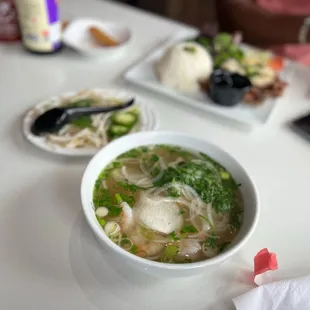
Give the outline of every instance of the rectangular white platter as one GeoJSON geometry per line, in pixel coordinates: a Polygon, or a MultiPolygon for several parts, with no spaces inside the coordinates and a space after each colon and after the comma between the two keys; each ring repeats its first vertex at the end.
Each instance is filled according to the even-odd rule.
{"type": "MultiPolygon", "coordinates": [[[[173,44],[194,37],[198,33],[192,31],[180,32],[172,38],[167,40],[162,44],[149,53],[132,66],[124,75],[124,79],[127,81],[145,89],[167,96],[179,102],[207,112],[212,113],[229,120],[237,122],[251,130],[267,123],[270,119],[277,105],[281,103],[285,96],[285,93],[282,97],[275,99],[272,98],[259,105],[252,105],[244,103],[241,103],[233,107],[224,107],[214,104],[208,96],[204,92],[200,91],[193,93],[183,93],[169,88],[159,83],[154,73],[153,68],[154,63],[158,61],[168,47],[173,44]]],[[[281,77],[286,81],[288,81],[289,66],[286,66],[284,70],[281,73],[281,77]]],[[[244,46],[245,50],[249,48],[248,46],[244,46]]]]}

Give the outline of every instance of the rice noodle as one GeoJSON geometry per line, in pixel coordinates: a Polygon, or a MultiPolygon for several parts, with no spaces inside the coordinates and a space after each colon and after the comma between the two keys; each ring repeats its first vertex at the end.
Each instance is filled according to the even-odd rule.
{"type": "Polygon", "coordinates": [[[144,167],[143,162],[142,160],[124,159],[123,162],[133,162],[139,164],[140,169],[142,173],[140,174],[129,174],[127,171],[127,167],[123,166],[121,171],[125,179],[126,179],[132,184],[142,187],[152,187],[154,182],[155,182],[160,179],[163,175],[164,171],[163,166],[164,164],[162,160],[160,159],[155,163],[149,171],[144,167]],[[154,169],[155,165],[159,165],[160,169],[159,173],[153,178],[151,178],[151,170],[154,169]]]}
{"type": "MultiPolygon", "coordinates": [[[[47,143],[65,148],[71,148],[69,149],[91,147],[100,148],[106,145],[109,141],[107,133],[111,113],[99,113],[101,114],[91,115],[91,127],[82,129],[73,124],[68,124],[59,130],[57,134],[47,134],[46,139],[47,143]]],[[[78,100],[87,99],[94,100],[94,106],[115,106],[120,104],[123,100],[121,101],[114,98],[105,98],[100,94],[89,90],[88,90],[77,93],[76,95],[69,97],[61,98],[60,102],[55,101],[42,107],[33,109],[33,115],[35,116],[43,113],[50,108],[61,107],[65,107],[78,100]]],[[[138,124],[135,125],[135,132],[138,128],[138,124]]],[[[133,128],[129,131],[133,133],[133,128]]]]}

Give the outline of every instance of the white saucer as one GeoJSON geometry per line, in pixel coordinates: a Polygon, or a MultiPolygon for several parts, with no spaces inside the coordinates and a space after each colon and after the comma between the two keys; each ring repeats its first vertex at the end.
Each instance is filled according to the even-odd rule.
{"type": "Polygon", "coordinates": [[[131,41],[131,32],[129,28],[123,25],[113,22],[106,21],[102,21],[90,18],[83,18],[71,21],[65,30],[63,34],[63,42],[68,46],[87,56],[94,57],[107,58],[124,55],[131,41]],[[93,41],[89,33],[88,34],[88,29],[93,26],[97,28],[114,38],[120,45],[108,47],[102,46],[96,46],[93,41]]]}

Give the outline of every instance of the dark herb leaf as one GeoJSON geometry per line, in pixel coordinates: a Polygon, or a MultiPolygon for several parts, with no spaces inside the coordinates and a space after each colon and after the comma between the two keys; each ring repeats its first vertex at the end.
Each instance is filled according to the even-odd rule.
{"type": "Polygon", "coordinates": [[[90,116],[83,116],[79,118],[72,121],[71,124],[75,125],[76,126],[82,128],[92,127],[92,123],[91,118],[90,116]]]}
{"type": "Polygon", "coordinates": [[[169,237],[171,241],[179,241],[180,239],[176,234],[176,233],[174,230],[173,232],[169,234],[169,237]]]}
{"type": "Polygon", "coordinates": [[[217,237],[215,236],[211,236],[207,238],[205,242],[205,245],[209,247],[214,248],[217,246],[217,237]]]}
{"type": "Polygon", "coordinates": [[[196,228],[192,225],[186,225],[188,226],[183,226],[182,230],[181,231],[182,234],[187,233],[194,233],[198,232],[196,228]]]}

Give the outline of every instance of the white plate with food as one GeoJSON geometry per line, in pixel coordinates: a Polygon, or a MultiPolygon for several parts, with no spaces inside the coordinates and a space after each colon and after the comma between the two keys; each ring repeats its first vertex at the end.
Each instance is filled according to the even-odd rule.
{"type": "Polygon", "coordinates": [[[239,43],[235,43],[233,37],[223,33],[217,38],[210,39],[203,37],[197,37],[197,33],[189,32],[184,32],[167,41],[133,66],[125,73],[124,78],[128,81],[142,87],[170,97],[180,102],[240,123],[253,128],[266,123],[270,118],[277,103],[281,101],[287,84],[289,67],[283,59],[277,58],[269,52],[264,52],[239,43]],[[252,84],[251,90],[244,94],[243,101],[234,106],[229,107],[216,104],[211,100],[205,87],[209,83],[210,79],[216,68],[227,71],[231,74],[236,73],[244,76],[250,80],[252,84]]]}
{"type": "Polygon", "coordinates": [[[96,57],[104,57],[104,58],[122,55],[125,53],[127,48],[131,41],[131,32],[129,28],[123,25],[114,22],[102,21],[90,18],[82,18],[71,21],[65,29],[63,35],[63,40],[65,44],[87,56],[96,57]]]}
{"type": "Polygon", "coordinates": [[[23,120],[23,131],[26,138],[34,145],[39,148],[52,153],[71,156],[91,156],[95,154],[103,147],[118,137],[136,132],[145,131],[150,131],[158,129],[159,123],[154,110],[151,106],[141,101],[134,95],[126,91],[114,89],[91,89],[77,92],[69,92],[62,95],[53,97],[47,100],[41,102],[27,112],[23,120]],[[55,134],[49,134],[42,136],[36,136],[31,131],[31,127],[35,119],[44,112],[54,107],[109,106],[118,105],[130,100],[135,97],[135,104],[127,109],[116,112],[104,113],[82,117],[64,126],[55,134]]]}

